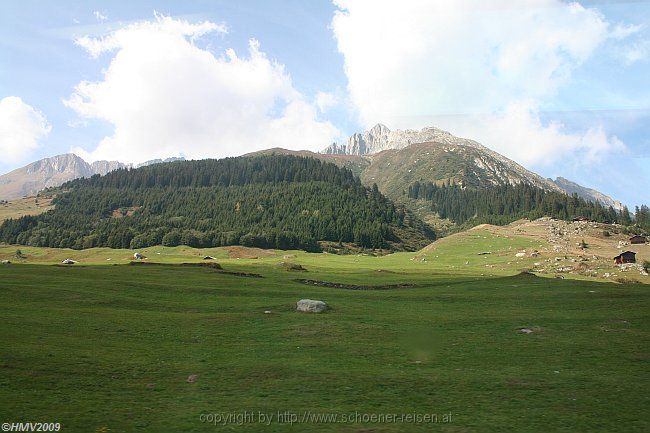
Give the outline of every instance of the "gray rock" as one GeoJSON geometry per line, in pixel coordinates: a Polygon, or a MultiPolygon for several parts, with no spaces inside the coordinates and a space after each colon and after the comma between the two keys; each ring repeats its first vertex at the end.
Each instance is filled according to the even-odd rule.
{"type": "Polygon", "coordinates": [[[297,311],[315,313],[320,313],[325,311],[330,307],[324,302],[319,300],[303,299],[297,302],[297,311]]]}

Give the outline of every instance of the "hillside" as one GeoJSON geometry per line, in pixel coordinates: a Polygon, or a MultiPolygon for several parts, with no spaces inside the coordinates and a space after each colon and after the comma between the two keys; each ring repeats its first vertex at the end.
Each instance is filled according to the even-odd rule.
{"type": "Polygon", "coordinates": [[[51,196],[40,196],[36,197],[29,197],[8,201],[0,200],[0,223],[7,219],[16,218],[29,215],[37,215],[45,212],[53,208],[51,196]]]}
{"type": "Polygon", "coordinates": [[[404,208],[397,207],[377,190],[364,187],[351,171],[312,158],[278,155],[166,163],[129,170],[116,170],[104,176],[70,181],[53,201],[55,209],[44,214],[6,221],[0,228],[0,241],[13,244],[73,248],[77,249],[104,246],[115,248],[138,248],[161,244],[171,246],[182,244],[199,247],[210,247],[239,244],[267,248],[320,250],[319,242],[326,241],[341,246],[346,243],[365,248],[417,249],[435,237],[433,232],[404,208]]]}
{"type": "Polygon", "coordinates": [[[464,145],[428,142],[411,144],[400,149],[391,149],[368,155],[318,154],[305,151],[298,152],[279,149],[271,149],[260,153],[267,154],[297,154],[326,160],[353,169],[367,186],[377,185],[380,191],[392,200],[407,207],[442,234],[455,231],[462,223],[477,224],[482,222],[505,223],[526,217],[554,216],[558,218],[570,218],[582,216],[601,221],[616,221],[629,224],[629,216],[612,211],[607,204],[615,202],[602,194],[597,201],[582,194],[577,202],[570,196],[574,191],[564,191],[556,184],[477,144],[464,145]],[[423,193],[427,185],[442,188],[447,184],[455,185],[458,190],[441,190],[434,196],[423,193]],[[493,206],[480,198],[494,196],[493,206]],[[413,194],[415,186],[422,186],[421,194],[413,194]]]}
{"type": "Polygon", "coordinates": [[[463,272],[481,270],[484,275],[491,275],[500,270],[508,269],[527,270],[541,276],[576,279],[595,279],[621,282],[636,281],[650,284],[650,278],[643,267],[644,262],[650,261],[650,244],[629,245],[630,232],[624,227],[614,224],[606,224],[584,221],[570,222],[547,218],[532,220],[523,219],[504,226],[483,224],[438,240],[417,253],[414,260],[429,263],[433,266],[448,264],[463,272]],[[616,265],[612,258],[624,251],[636,252],[636,264],[616,265]]]}

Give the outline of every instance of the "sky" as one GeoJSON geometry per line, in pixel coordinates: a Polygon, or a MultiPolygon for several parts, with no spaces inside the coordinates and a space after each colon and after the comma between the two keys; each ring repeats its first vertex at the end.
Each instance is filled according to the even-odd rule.
{"type": "Polygon", "coordinates": [[[172,156],[196,158],[232,156],[270,147],[317,150],[381,122],[394,130],[435,126],[478,141],[546,177],[562,176],[605,193],[632,207],[650,200],[650,1],[585,0],[574,2],[558,0],[419,0],[147,1],[58,1],[0,0],[0,174],[44,157],[73,152],[89,161],[102,159],[136,162],[172,156]]]}

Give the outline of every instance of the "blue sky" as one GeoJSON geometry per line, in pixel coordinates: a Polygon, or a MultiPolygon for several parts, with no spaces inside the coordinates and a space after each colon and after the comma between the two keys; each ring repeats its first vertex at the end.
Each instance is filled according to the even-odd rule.
{"type": "Polygon", "coordinates": [[[338,0],[334,1],[59,1],[3,1],[0,27],[0,173],[40,158],[74,150],[86,159],[116,159],[136,162],[161,156],[220,157],[275,146],[316,150],[381,121],[392,129],[437,126],[462,136],[473,138],[549,178],[560,175],[605,192],[631,206],[650,202],[650,1],[583,1],[574,5],[558,0],[534,0],[514,3],[500,0],[439,2],[412,0],[400,2],[338,0]]]}

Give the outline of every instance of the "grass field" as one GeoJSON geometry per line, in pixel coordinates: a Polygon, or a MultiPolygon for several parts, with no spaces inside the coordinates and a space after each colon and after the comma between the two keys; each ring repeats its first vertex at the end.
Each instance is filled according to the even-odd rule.
{"type": "MultiPolygon", "coordinates": [[[[447,242],[418,253],[400,253],[382,257],[317,254],[225,248],[205,250],[154,247],[143,251],[149,260],[168,265],[128,266],[133,251],[96,249],[78,252],[24,247],[25,260],[0,267],[0,292],[3,308],[0,317],[0,421],[60,421],[64,432],[153,431],[157,432],[208,431],[265,432],[288,431],[328,432],[649,431],[650,296],[647,285],[608,283],[516,275],[531,259],[505,262],[499,252],[536,247],[535,241],[523,238],[503,239],[478,231],[471,243],[447,242]],[[358,285],[410,284],[414,287],[382,290],[353,290],[301,284],[297,278],[358,285]],[[362,417],[411,414],[437,414],[439,422],[373,422],[362,417]],[[215,256],[226,272],[258,273],[262,278],[243,277],[207,268],[177,266],[183,262],[199,262],[205,253],[215,256]],[[296,313],[295,302],[303,298],[322,299],[332,307],[326,314],[296,313]],[[50,266],[69,256],[80,262],[70,267],[50,266]],[[302,264],[307,272],[287,271],[282,262],[302,264]],[[259,412],[272,416],[270,424],[260,423],[259,412]],[[490,246],[493,255],[475,255],[490,246]],[[523,327],[533,330],[528,335],[518,331],[523,327]]],[[[0,247],[0,258],[11,256],[17,247],[0,247]]]]}

